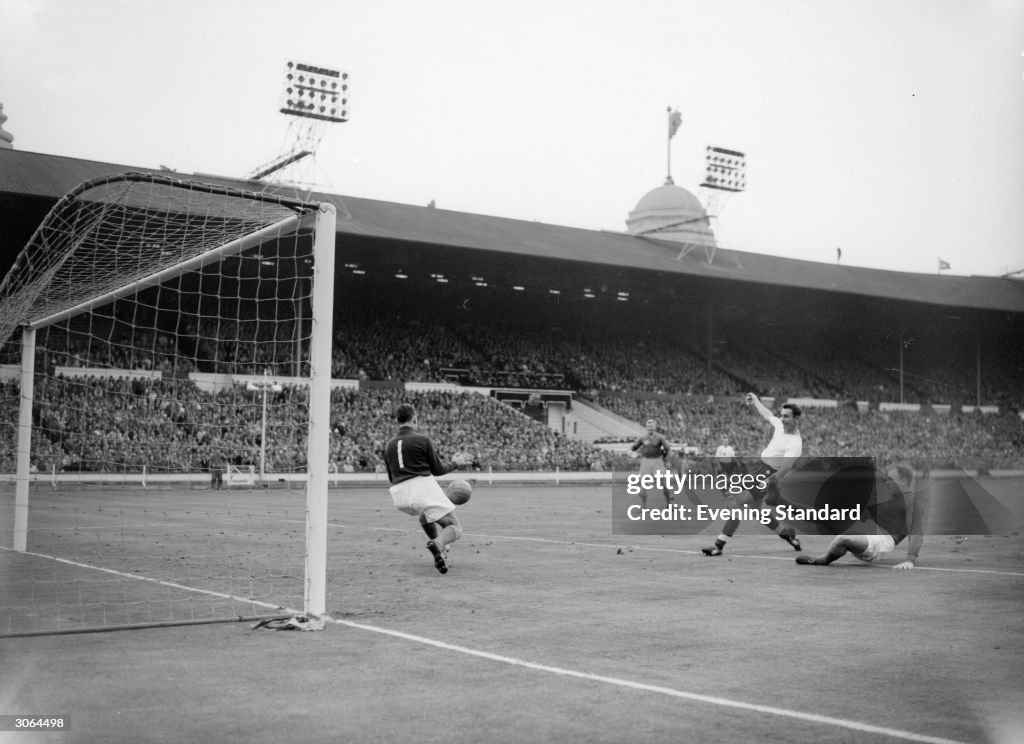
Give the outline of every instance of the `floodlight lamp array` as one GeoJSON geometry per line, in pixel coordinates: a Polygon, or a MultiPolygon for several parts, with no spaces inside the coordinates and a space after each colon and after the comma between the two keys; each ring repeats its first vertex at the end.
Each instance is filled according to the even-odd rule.
{"type": "Polygon", "coordinates": [[[333,122],[346,122],[349,117],[349,76],[346,72],[289,61],[286,64],[284,93],[280,112],[289,115],[310,118],[333,122]]]}
{"type": "Polygon", "coordinates": [[[746,186],[746,168],[745,153],[718,147],[708,146],[706,150],[706,169],[705,178],[701,186],[725,191],[738,192],[745,190],[746,186]]]}

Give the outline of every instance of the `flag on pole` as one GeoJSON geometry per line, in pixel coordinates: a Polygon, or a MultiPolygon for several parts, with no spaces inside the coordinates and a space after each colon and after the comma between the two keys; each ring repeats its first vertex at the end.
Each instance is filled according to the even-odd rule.
{"type": "Polygon", "coordinates": [[[669,109],[669,139],[671,139],[676,133],[682,122],[682,118],[680,112],[669,109]]]}
{"type": "Polygon", "coordinates": [[[940,257],[938,260],[938,269],[941,273],[942,270],[947,270],[951,269],[951,265],[940,257]]]}

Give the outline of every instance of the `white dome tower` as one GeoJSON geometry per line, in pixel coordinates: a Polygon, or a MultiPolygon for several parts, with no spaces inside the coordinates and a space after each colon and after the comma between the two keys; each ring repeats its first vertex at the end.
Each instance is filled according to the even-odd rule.
{"type": "Polygon", "coordinates": [[[711,225],[709,211],[718,214],[717,206],[726,195],[745,190],[746,169],[745,152],[710,146],[706,147],[706,174],[700,188],[712,195],[707,207],[695,196],[684,188],[675,185],[671,175],[671,142],[682,122],[682,115],[670,106],[667,110],[668,118],[668,172],[665,183],[644,195],[626,219],[628,234],[678,242],[681,246],[678,259],[682,259],[695,249],[702,248],[709,264],[713,262],[717,244],[711,225]]]}
{"type": "Polygon", "coordinates": [[[703,248],[710,261],[717,246],[707,212],[696,196],[687,190],[676,185],[668,178],[665,184],[650,191],[641,198],[626,220],[627,229],[630,234],[639,235],[682,243],[680,259],[695,248],[703,248]]]}
{"type": "Polygon", "coordinates": [[[0,102],[0,148],[9,149],[13,149],[13,135],[3,129],[4,124],[8,118],[3,112],[3,104],[0,102]]]}

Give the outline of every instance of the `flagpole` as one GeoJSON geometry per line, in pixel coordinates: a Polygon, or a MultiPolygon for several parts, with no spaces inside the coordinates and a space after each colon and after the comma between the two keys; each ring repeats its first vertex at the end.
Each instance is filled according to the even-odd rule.
{"type": "Polygon", "coordinates": [[[666,183],[669,184],[673,183],[671,175],[671,150],[672,128],[671,114],[672,110],[670,106],[667,108],[668,120],[668,126],[667,133],[668,131],[667,144],[667,176],[666,183]]]}
{"type": "Polygon", "coordinates": [[[682,118],[678,111],[673,111],[672,107],[667,107],[668,116],[667,141],[667,172],[666,185],[673,184],[671,173],[671,141],[681,124],[682,118]]]}

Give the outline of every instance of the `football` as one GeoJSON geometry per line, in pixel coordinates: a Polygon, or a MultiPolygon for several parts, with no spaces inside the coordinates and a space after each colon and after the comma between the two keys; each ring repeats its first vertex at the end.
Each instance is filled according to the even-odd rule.
{"type": "Polygon", "coordinates": [[[468,501],[472,493],[472,487],[466,480],[458,479],[451,482],[448,487],[447,492],[448,497],[451,502],[457,505],[463,505],[468,501]]]}

